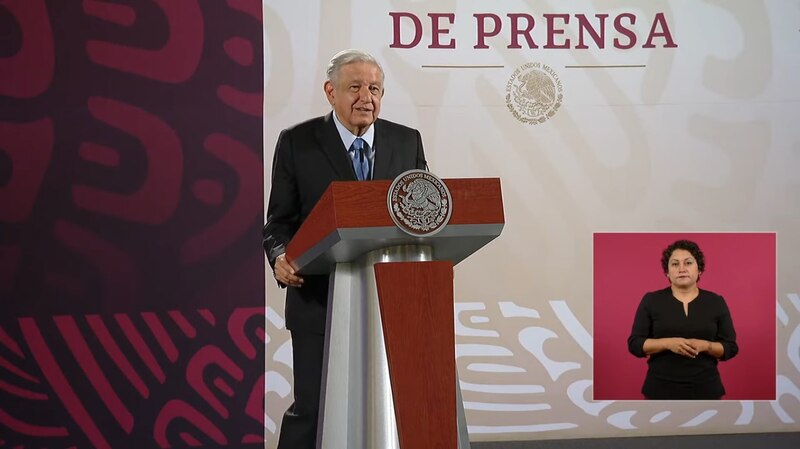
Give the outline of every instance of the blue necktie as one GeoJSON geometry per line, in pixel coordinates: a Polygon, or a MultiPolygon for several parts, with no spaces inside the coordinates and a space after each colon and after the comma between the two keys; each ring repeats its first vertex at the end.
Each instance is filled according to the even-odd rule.
{"type": "Polygon", "coordinates": [[[352,159],[354,169],[358,180],[368,180],[369,178],[370,164],[369,159],[365,153],[367,152],[367,146],[365,142],[362,138],[358,137],[353,142],[350,149],[353,150],[352,159]]]}

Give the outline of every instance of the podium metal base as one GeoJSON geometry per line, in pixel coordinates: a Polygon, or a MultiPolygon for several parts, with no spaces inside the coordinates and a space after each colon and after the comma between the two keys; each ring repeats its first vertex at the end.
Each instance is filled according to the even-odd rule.
{"type": "MultiPolygon", "coordinates": [[[[401,262],[426,262],[434,260],[431,247],[422,245],[404,245],[372,251],[349,263],[338,263],[332,276],[328,302],[328,319],[318,435],[318,449],[401,449],[380,310],[374,265],[378,263],[401,262]]],[[[458,449],[470,448],[460,388],[456,379],[456,412],[458,431],[458,449]]]]}

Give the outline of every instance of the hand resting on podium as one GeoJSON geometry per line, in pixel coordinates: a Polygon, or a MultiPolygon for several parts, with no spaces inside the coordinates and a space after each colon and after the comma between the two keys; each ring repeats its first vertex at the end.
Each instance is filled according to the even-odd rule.
{"type": "Polygon", "coordinates": [[[274,270],[274,276],[277,281],[284,286],[301,287],[304,281],[302,277],[296,275],[295,271],[287,261],[284,253],[276,258],[274,270]]]}

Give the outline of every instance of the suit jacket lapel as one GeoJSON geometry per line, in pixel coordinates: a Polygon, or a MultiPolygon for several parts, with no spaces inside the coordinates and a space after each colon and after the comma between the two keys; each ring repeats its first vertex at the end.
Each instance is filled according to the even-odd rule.
{"type": "Polygon", "coordinates": [[[394,152],[394,148],[393,141],[390,134],[387,134],[385,127],[382,126],[382,122],[379,118],[374,124],[375,130],[374,145],[376,149],[373,169],[374,171],[372,178],[376,180],[381,179],[389,179],[391,162],[391,159],[394,152]]]}
{"type": "Polygon", "coordinates": [[[340,136],[336,128],[331,112],[324,116],[323,120],[317,128],[316,131],[317,138],[324,152],[328,158],[336,173],[338,178],[342,180],[357,180],[351,162],[340,136]]]}

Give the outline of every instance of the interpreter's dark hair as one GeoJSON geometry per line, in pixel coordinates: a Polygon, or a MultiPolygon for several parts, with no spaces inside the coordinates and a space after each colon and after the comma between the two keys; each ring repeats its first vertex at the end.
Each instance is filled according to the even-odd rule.
{"type": "Polygon", "coordinates": [[[661,260],[662,267],[665,274],[668,273],[668,269],[669,261],[673,252],[678,249],[686,250],[692,254],[698,265],[698,269],[701,273],[705,271],[705,260],[703,252],[695,242],[688,240],[678,240],[673,243],[663,250],[661,260]]]}

